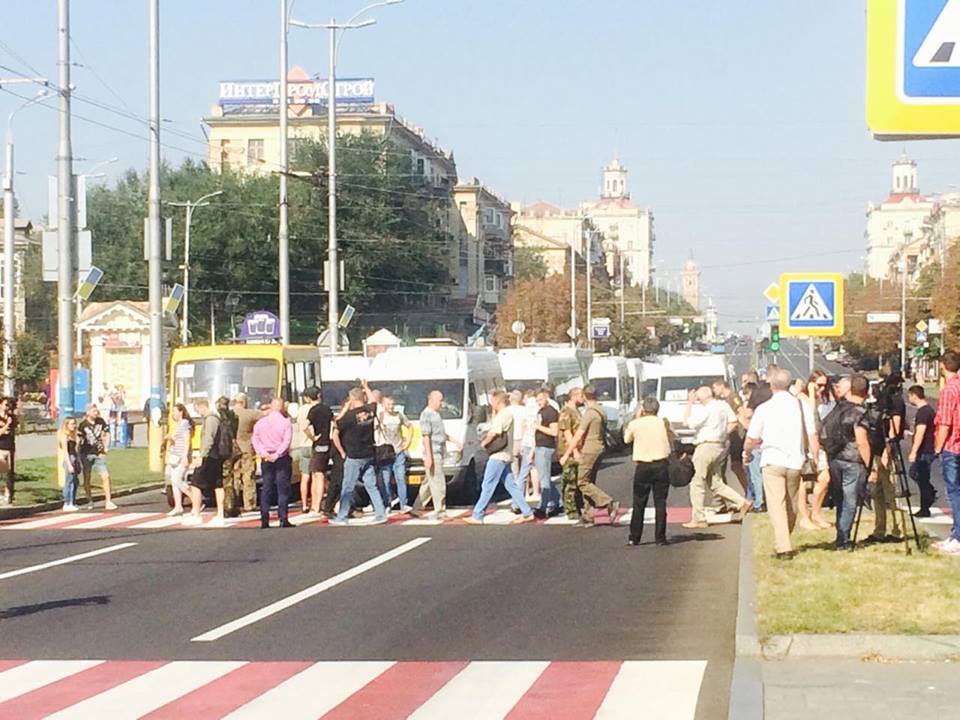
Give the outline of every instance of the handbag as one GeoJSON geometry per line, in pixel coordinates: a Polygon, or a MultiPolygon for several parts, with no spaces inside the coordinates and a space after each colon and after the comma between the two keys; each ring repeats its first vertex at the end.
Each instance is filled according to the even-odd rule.
{"type": "Polygon", "coordinates": [[[818,473],[818,469],[814,463],[814,459],[810,455],[810,451],[808,435],[806,428],[806,421],[804,415],[802,401],[797,397],[798,406],[800,411],[801,427],[801,443],[803,458],[803,463],[800,471],[801,477],[807,477],[811,476],[815,477],[818,473]]]}
{"type": "Polygon", "coordinates": [[[695,473],[695,469],[692,460],[686,453],[681,455],[673,454],[668,458],[668,474],[670,486],[679,488],[688,486],[691,483],[695,473]]]}
{"type": "Polygon", "coordinates": [[[487,444],[486,448],[488,455],[491,455],[505,451],[508,445],[508,438],[507,433],[500,432],[487,444]]]}

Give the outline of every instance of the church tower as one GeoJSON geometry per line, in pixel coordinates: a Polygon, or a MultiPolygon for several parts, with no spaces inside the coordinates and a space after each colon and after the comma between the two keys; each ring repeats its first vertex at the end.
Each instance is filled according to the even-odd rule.
{"type": "Polygon", "coordinates": [[[893,165],[892,172],[892,183],[891,192],[898,194],[918,194],[918,174],[916,162],[908,158],[905,151],[893,165]]]}
{"type": "Polygon", "coordinates": [[[682,275],[682,296],[684,300],[696,310],[699,311],[700,281],[700,272],[696,263],[691,256],[685,263],[682,275]]]}
{"type": "Polygon", "coordinates": [[[603,173],[603,185],[602,198],[628,198],[630,197],[627,187],[627,171],[615,157],[609,165],[604,168],[603,173]]]}

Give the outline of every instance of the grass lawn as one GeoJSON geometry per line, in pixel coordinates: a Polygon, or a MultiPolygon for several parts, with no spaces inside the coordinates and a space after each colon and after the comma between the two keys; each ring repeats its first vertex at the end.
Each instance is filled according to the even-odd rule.
{"type": "MultiPolygon", "coordinates": [[[[774,561],[772,528],[767,515],[754,515],[753,530],[757,616],[760,636],[803,633],[960,634],[960,558],[940,555],[933,550],[906,556],[902,544],[861,546],[854,552],[838,552],[830,549],[835,536],[835,530],[797,531],[794,535],[794,548],[799,552],[792,562],[774,561]]],[[[865,511],[859,537],[865,538],[873,531],[873,514],[865,511]]]]}
{"type": "MultiPolygon", "coordinates": [[[[16,460],[16,471],[15,505],[20,506],[62,499],[62,490],[58,485],[54,457],[16,460]]],[[[145,448],[115,449],[108,454],[107,462],[110,472],[112,488],[118,490],[160,482],[164,479],[162,474],[148,471],[147,451],[145,448]]],[[[99,476],[94,472],[92,483],[95,494],[101,491],[99,476]]],[[[78,487],[78,501],[83,500],[82,478],[78,487]]]]}

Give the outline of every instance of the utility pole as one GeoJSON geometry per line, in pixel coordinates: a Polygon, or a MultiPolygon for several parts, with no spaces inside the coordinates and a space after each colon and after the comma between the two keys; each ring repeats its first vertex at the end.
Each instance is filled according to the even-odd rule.
{"type": "Polygon", "coordinates": [[[571,281],[570,290],[571,312],[571,323],[569,331],[572,345],[575,348],[577,344],[577,331],[576,294],[576,243],[571,239],[570,248],[570,273],[571,281]]]}
{"type": "Polygon", "coordinates": [[[592,350],[594,346],[592,323],[592,258],[593,230],[588,230],[586,234],[585,268],[586,272],[586,331],[588,335],[588,347],[592,350]]]}
{"type": "Polygon", "coordinates": [[[58,404],[60,411],[58,415],[58,425],[62,425],[65,418],[75,415],[74,397],[73,297],[74,293],[74,203],[71,131],[71,77],[69,0],[57,0],[58,33],[58,53],[59,137],[57,157],[58,176],[57,219],[58,273],[57,293],[58,359],[58,404]]]}
{"type": "Polygon", "coordinates": [[[281,343],[285,345],[290,343],[289,235],[288,222],[288,192],[287,187],[289,167],[288,148],[288,0],[280,0],[281,26],[280,51],[280,117],[279,122],[281,139],[280,147],[279,206],[278,256],[279,312],[281,343]]]}
{"type": "MultiPolygon", "coordinates": [[[[14,187],[14,147],[12,127],[14,116],[21,110],[47,97],[47,92],[44,88],[38,95],[15,108],[8,116],[6,143],[6,157],[4,183],[3,292],[3,362],[2,367],[4,395],[12,397],[15,391],[15,384],[11,369],[11,361],[15,351],[15,320],[14,311],[15,295],[14,290],[15,276],[14,272],[15,254],[15,221],[16,217],[14,187]]],[[[0,79],[0,87],[7,84],[36,83],[47,85],[47,78],[18,78],[10,80],[0,79]]]]}
{"type": "Polygon", "coordinates": [[[811,336],[809,339],[809,351],[808,364],[809,370],[808,375],[812,375],[815,371],[815,347],[814,338],[811,336]]]}
{"type": "Polygon", "coordinates": [[[904,229],[904,241],[901,253],[901,280],[900,345],[900,373],[906,374],[906,300],[907,278],[907,249],[911,242],[913,234],[911,229],[904,229]]]}
{"type": "Polygon", "coordinates": [[[623,327],[625,316],[625,294],[626,290],[625,285],[625,278],[624,257],[622,252],[619,257],[619,273],[620,295],[620,320],[621,328],[623,327]]]}
{"type": "Polygon", "coordinates": [[[162,294],[160,184],[160,108],[159,85],[159,0],[148,0],[149,25],[149,166],[148,203],[148,290],[150,325],[150,417],[148,421],[149,461],[151,470],[160,470],[160,439],[161,401],[164,377],[163,358],[162,294]]]}

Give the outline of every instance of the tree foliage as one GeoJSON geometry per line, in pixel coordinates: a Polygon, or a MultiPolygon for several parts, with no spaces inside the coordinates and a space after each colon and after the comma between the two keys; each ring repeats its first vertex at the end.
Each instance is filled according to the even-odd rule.
{"type": "MultiPolygon", "coordinates": [[[[412,173],[410,157],[371,135],[338,137],[338,230],[340,258],[345,263],[346,283],[340,301],[356,306],[358,319],[401,315],[412,305],[423,304],[448,282],[449,236],[442,230],[441,214],[449,210],[449,198],[412,173]]],[[[239,299],[236,315],[259,309],[278,311],[278,178],[274,175],[218,173],[189,160],[178,168],[163,167],[160,192],[165,202],[192,201],[219,189],[223,193],[192,213],[190,261],[190,325],[195,341],[207,340],[211,307],[221,334],[230,325],[225,299],[233,292],[239,299]]],[[[326,317],[326,294],[321,285],[327,250],[327,206],[326,149],[322,143],[300,142],[294,155],[295,176],[289,180],[291,334],[294,341],[312,342],[326,317]]],[[[94,263],[106,273],[92,301],[147,298],[147,271],[143,256],[143,219],[147,213],[147,176],[131,169],[112,186],[93,187],[88,193],[88,217],[93,236],[94,263]]],[[[185,208],[166,205],[162,213],[173,220],[172,261],[163,264],[165,286],[183,281],[185,208]]]]}
{"type": "Polygon", "coordinates": [[[47,345],[40,337],[31,333],[23,333],[16,338],[15,350],[11,358],[11,372],[16,382],[21,389],[35,389],[45,381],[49,373],[49,354],[47,345]]]}

